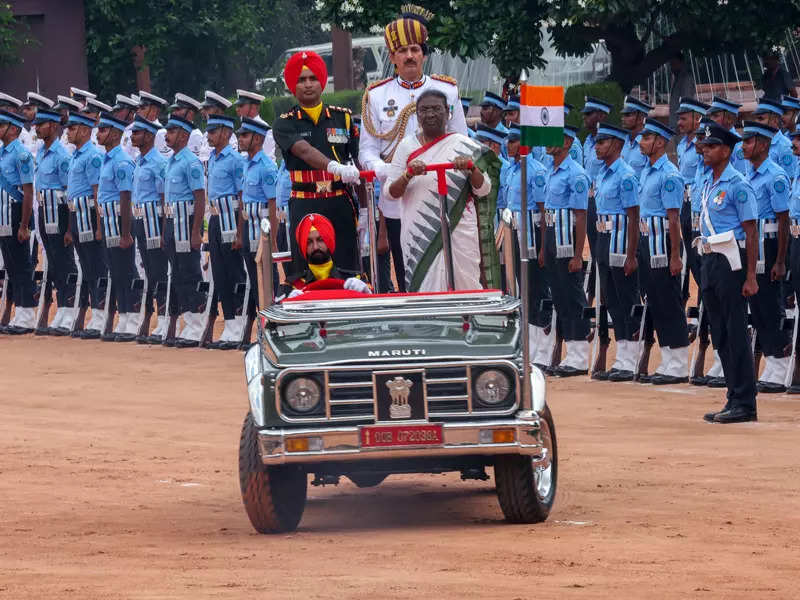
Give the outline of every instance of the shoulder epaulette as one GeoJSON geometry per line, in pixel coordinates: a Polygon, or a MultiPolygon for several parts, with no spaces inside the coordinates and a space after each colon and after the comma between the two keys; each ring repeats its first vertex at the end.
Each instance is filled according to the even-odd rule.
{"type": "Polygon", "coordinates": [[[383,80],[377,81],[372,83],[368,85],[367,90],[371,90],[387,83],[393,80],[394,78],[395,77],[390,77],[383,80]]]}
{"type": "Polygon", "coordinates": [[[345,107],[341,107],[335,106],[330,105],[329,108],[336,111],[348,113],[352,114],[352,113],[351,109],[345,107]]]}
{"type": "Polygon", "coordinates": [[[432,74],[429,76],[433,79],[451,84],[452,85],[457,85],[457,80],[454,78],[446,75],[436,74],[432,74]]]}

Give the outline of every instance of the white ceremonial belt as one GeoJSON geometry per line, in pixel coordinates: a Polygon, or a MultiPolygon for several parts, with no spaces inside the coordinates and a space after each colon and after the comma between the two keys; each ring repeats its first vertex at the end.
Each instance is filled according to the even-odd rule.
{"type": "Polygon", "coordinates": [[[598,215],[596,226],[597,231],[601,233],[610,232],[613,230],[613,219],[614,215],[598,215]]]}
{"type": "Polygon", "coordinates": [[[59,205],[65,203],[66,199],[66,195],[63,190],[48,189],[44,190],[38,190],[38,195],[45,201],[47,193],[51,193],[58,201],[59,205]]]}
{"type": "MultiPolygon", "coordinates": [[[[176,203],[171,203],[165,204],[164,209],[164,214],[168,217],[175,217],[175,210],[174,206],[179,203],[175,202],[176,203]]],[[[187,214],[192,215],[194,212],[194,201],[187,201],[187,214]]]]}
{"type": "MultiPolygon", "coordinates": [[[[132,211],[134,218],[143,218],[145,215],[145,205],[151,203],[143,203],[142,204],[132,205],[132,211]]],[[[156,214],[159,216],[163,216],[164,212],[160,204],[156,208],[156,214]]]]}
{"type": "Polygon", "coordinates": [[[746,245],[745,240],[736,240],[733,230],[729,231],[705,237],[698,237],[693,240],[692,245],[702,255],[714,253],[722,254],[728,261],[732,271],[740,271],[742,267],[739,249],[744,249],[746,245]]]}

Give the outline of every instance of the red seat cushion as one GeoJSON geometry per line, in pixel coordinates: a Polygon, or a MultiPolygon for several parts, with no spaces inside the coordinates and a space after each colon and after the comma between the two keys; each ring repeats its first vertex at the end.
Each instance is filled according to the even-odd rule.
{"type": "Polygon", "coordinates": [[[420,296],[443,295],[460,295],[481,294],[500,291],[495,289],[481,290],[475,290],[432,292],[393,293],[387,294],[369,294],[343,289],[337,289],[335,290],[314,290],[306,292],[293,298],[287,298],[282,302],[307,301],[332,300],[357,298],[360,299],[370,298],[375,299],[420,296]]]}

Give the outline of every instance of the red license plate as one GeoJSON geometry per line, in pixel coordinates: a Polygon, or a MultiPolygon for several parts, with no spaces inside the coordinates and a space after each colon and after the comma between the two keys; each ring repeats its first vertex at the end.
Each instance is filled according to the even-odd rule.
{"type": "Polygon", "coordinates": [[[434,446],[443,444],[443,432],[441,424],[420,425],[372,426],[361,428],[360,434],[361,440],[361,447],[387,447],[434,446]]]}

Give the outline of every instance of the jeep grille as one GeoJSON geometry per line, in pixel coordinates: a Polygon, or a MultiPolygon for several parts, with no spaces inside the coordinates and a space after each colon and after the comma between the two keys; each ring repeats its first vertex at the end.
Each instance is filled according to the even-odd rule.
{"type": "Polygon", "coordinates": [[[350,421],[375,422],[375,393],[372,376],[373,371],[397,370],[398,374],[406,370],[425,369],[424,377],[429,419],[471,416],[498,416],[512,414],[519,405],[518,368],[510,361],[491,360],[470,362],[405,364],[401,367],[397,365],[372,365],[361,367],[329,367],[324,369],[292,368],[282,371],[276,380],[276,407],[282,418],[288,422],[350,421]],[[296,415],[281,401],[281,392],[288,379],[301,374],[315,376],[322,385],[324,398],[319,410],[310,415],[296,415]],[[506,400],[493,407],[485,407],[472,398],[472,373],[475,368],[500,368],[509,374],[513,386],[506,400]]]}

